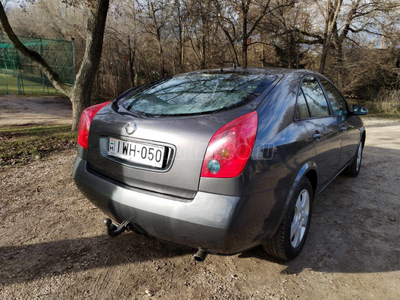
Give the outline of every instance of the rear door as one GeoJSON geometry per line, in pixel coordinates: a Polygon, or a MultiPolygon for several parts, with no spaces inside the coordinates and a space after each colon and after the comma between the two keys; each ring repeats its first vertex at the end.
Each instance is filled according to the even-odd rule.
{"type": "Polygon", "coordinates": [[[306,103],[308,108],[309,118],[304,120],[303,122],[312,137],[314,141],[314,145],[317,155],[320,187],[326,185],[336,174],[338,170],[341,145],[341,137],[339,133],[340,129],[335,116],[332,115],[330,108],[327,102],[323,91],[316,77],[311,75],[309,75],[302,79],[298,97],[298,103],[306,103]]]}
{"type": "Polygon", "coordinates": [[[331,105],[332,110],[333,114],[336,118],[338,123],[341,136],[341,151],[339,163],[339,169],[343,168],[354,156],[356,152],[360,138],[360,134],[358,128],[358,123],[354,116],[350,115],[347,105],[345,100],[341,94],[335,87],[335,86],[325,79],[320,77],[320,81],[324,88],[327,96],[331,105]]]}

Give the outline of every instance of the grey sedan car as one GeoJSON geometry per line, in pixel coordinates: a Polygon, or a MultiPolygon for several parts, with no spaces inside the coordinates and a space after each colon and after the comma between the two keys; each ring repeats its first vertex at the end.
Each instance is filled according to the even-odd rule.
{"type": "Polygon", "coordinates": [[[368,112],[358,105],[350,108],[343,96],[329,80],[320,74],[306,70],[264,69],[243,69],[237,68],[200,71],[178,75],[129,90],[113,101],[90,107],[82,113],[78,136],[78,152],[73,171],[73,177],[80,191],[115,222],[105,219],[109,236],[116,236],[127,229],[163,240],[199,249],[195,257],[199,262],[209,253],[234,254],[262,244],[266,252],[281,259],[294,259],[302,250],[310,225],[314,199],[340,172],[356,177],[360,170],[366,131],[359,116],[368,112]]]}

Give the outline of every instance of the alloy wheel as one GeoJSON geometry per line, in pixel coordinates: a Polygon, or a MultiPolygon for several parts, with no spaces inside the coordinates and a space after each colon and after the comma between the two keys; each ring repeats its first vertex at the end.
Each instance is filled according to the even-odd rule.
{"type": "Polygon", "coordinates": [[[358,171],[360,168],[362,156],[362,146],[360,142],[357,153],[357,155],[356,170],[358,171]]]}
{"type": "Polygon", "coordinates": [[[303,239],[307,228],[309,216],[310,208],[310,197],[309,193],[307,189],[303,189],[299,194],[295,205],[293,217],[291,225],[290,234],[290,241],[293,248],[295,248],[299,246],[303,239]]]}

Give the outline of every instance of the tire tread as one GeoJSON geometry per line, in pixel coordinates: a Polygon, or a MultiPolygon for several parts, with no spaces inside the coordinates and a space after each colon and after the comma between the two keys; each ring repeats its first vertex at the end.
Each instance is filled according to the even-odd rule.
{"type": "MultiPolygon", "coordinates": [[[[289,229],[292,221],[292,213],[294,208],[293,206],[297,198],[298,194],[302,188],[307,187],[310,197],[310,207],[309,222],[311,222],[312,209],[313,197],[314,197],[311,183],[307,177],[304,177],[300,182],[297,189],[291,201],[291,206],[285,214],[285,216],[274,236],[267,242],[262,245],[264,251],[268,254],[282,260],[290,260],[296,257],[300,253],[306,239],[302,243],[301,248],[296,250],[291,248],[289,238],[290,233],[289,229]]],[[[308,230],[307,228],[306,237],[308,230]]]]}
{"type": "Polygon", "coordinates": [[[285,215],[285,217],[277,231],[271,240],[267,243],[263,244],[263,248],[266,253],[283,260],[288,260],[288,258],[285,252],[284,247],[285,225],[287,221],[287,217],[285,215]]]}

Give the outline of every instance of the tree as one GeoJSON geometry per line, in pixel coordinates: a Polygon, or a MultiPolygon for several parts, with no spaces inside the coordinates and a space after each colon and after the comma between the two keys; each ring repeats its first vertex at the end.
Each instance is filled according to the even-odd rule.
{"type": "Polygon", "coordinates": [[[279,7],[270,13],[268,18],[265,18],[261,23],[259,29],[262,45],[263,43],[263,54],[262,61],[265,62],[265,45],[269,45],[274,49],[275,55],[278,60],[274,63],[274,66],[288,68],[303,68],[306,66],[300,62],[308,55],[306,54],[310,51],[308,47],[301,46],[302,35],[295,29],[299,27],[305,27],[309,20],[307,15],[303,11],[303,3],[298,3],[293,6],[283,6],[279,7]]]}
{"type": "Polygon", "coordinates": [[[216,0],[214,2],[218,24],[226,37],[235,63],[239,66],[247,67],[248,63],[248,48],[249,44],[248,40],[258,27],[263,18],[269,13],[278,8],[287,6],[291,6],[294,4],[294,0],[275,1],[269,0],[262,1],[250,0],[231,0],[223,2],[216,0]],[[235,45],[238,41],[241,43],[241,64],[235,45]]]}
{"type": "Polygon", "coordinates": [[[376,22],[377,19],[385,19],[385,23],[390,19],[384,16],[394,9],[400,6],[396,1],[365,1],[357,0],[352,2],[344,17],[344,20],[341,31],[337,21],[334,25],[332,34],[333,36],[333,40],[335,64],[337,83],[341,89],[343,86],[345,68],[344,67],[344,55],[343,51],[344,43],[349,37],[349,33],[355,33],[364,32],[371,35],[384,37],[384,34],[374,29],[375,26],[383,21],[376,22]]]}
{"type": "Polygon", "coordinates": [[[351,42],[355,42],[350,38],[350,33],[356,34],[363,33],[370,35],[375,35],[382,36],[382,33],[373,29],[377,25],[388,20],[386,15],[400,6],[399,1],[387,0],[382,1],[356,0],[349,1],[337,0],[326,0],[325,6],[318,0],[313,0],[313,4],[315,5],[317,10],[323,18],[324,22],[323,32],[321,32],[321,28],[315,27],[315,30],[304,29],[295,29],[300,33],[306,37],[308,37],[301,42],[309,44],[322,44],[320,60],[319,72],[323,74],[325,73],[327,57],[330,49],[334,50],[335,67],[338,87],[343,87],[344,61],[343,47],[346,40],[351,42]]]}
{"type": "Polygon", "coordinates": [[[168,1],[162,0],[160,1],[148,0],[144,2],[137,1],[139,11],[141,12],[140,17],[140,21],[143,27],[144,33],[151,35],[156,39],[158,46],[158,54],[157,52],[159,63],[159,78],[163,78],[166,74],[165,59],[163,40],[166,37],[162,35],[166,30],[166,26],[169,21],[169,19],[171,12],[171,8],[169,5],[168,1]]]}
{"type": "MultiPolygon", "coordinates": [[[[40,54],[27,48],[18,38],[9,23],[8,18],[5,12],[3,5],[0,5],[0,21],[4,31],[11,42],[18,51],[23,55],[27,57],[37,64],[42,71],[56,88],[65,95],[71,99],[73,111],[72,124],[72,131],[78,131],[79,119],[82,112],[86,107],[90,106],[91,93],[96,73],[100,62],[103,44],[103,40],[105,27],[109,5],[109,0],[94,0],[88,1],[89,9],[89,13],[87,23],[87,29],[86,46],[84,55],[81,66],[77,74],[75,84],[71,86],[63,83],[59,76],[40,54]]],[[[70,5],[75,5],[75,1],[71,1],[70,5]]]]}
{"type": "Polygon", "coordinates": [[[187,32],[187,40],[188,40],[195,59],[190,63],[201,69],[205,69],[209,64],[206,59],[209,58],[211,50],[212,37],[218,38],[217,31],[218,27],[213,21],[214,16],[212,10],[212,0],[197,1],[189,0],[184,0],[187,16],[186,24],[187,32]]]}

